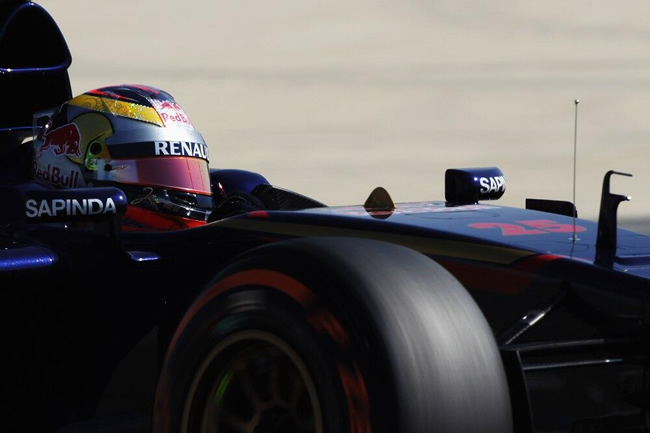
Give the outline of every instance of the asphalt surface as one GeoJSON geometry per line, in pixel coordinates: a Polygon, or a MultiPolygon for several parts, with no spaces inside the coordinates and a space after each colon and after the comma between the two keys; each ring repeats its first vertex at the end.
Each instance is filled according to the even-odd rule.
{"type": "Polygon", "coordinates": [[[384,186],[396,202],[442,199],[444,195],[444,172],[447,168],[498,166],[503,170],[508,186],[502,205],[523,206],[526,197],[573,200],[574,157],[577,153],[575,195],[580,217],[597,219],[603,175],[610,169],[633,174],[633,178],[614,177],[613,191],[633,198],[619,207],[619,218],[624,226],[650,231],[650,171],[648,167],[650,135],[650,53],[649,2],[633,0],[621,5],[609,1],[571,2],[552,0],[543,2],[385,1],[322,2],[266,1],[123,1],[44,0],[39,2],[54,16],[67,38],[74,59],[70,71],[74,94],[100,86],[130,82],[159,86],[174,95],[210,146],[212,167],[248,169],[262,173],[271,183],[304,193],[331,205],[362,203],[375,186],[384,186]]]}

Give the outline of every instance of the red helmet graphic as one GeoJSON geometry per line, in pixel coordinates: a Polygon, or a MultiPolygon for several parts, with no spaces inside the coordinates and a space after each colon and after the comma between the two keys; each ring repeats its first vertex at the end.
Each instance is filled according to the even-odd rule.
{"type": "Polygon", "coordinates": [[[44,142],[41,147],[36,151],[40,153],[52,147],[55,155],[68,155],[80,157],[81,156],[80,143],[80,133],[78,127],[74,124],[68,124],[55,129],[47,131],[44,135],[44,142]]]}

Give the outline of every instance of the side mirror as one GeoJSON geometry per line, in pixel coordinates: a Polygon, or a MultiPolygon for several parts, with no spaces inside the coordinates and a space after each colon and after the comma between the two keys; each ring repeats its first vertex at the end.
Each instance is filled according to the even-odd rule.
{"type": "Polygon", "coordinates": [[[475,204],[482,200],[497,200],[504,194],[506,187],[505,179],[501,170],[495,167],[487,167],[483,168],[447,169],[445,175],[445,198],[448,203],[455,204],[475,204]]]}

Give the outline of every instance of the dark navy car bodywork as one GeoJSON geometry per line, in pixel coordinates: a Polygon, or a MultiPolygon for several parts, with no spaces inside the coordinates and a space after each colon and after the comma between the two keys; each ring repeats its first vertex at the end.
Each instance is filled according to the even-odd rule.
{"type": "Polygon", "coordinates": [[[650,265],[650,237],[623,229],[607,230],[616,220],[616,198],[605,191],[601,222],[590,222],[556,210],[558,202],[549,202],[539,210],[506,207],[486,200],[499,198],[506,188],[501,172],[492,168],[450,170],[445,201],[393,204],[385,192],[373,192],[365,205],[332,207],[272,185],[260,174],[243,171],[211,169],[212,180],[226,195],[235,190],[254,195],[265,205],[256,211],[227,215],[199,228],[161,233],[120,233],[118,219],[126,203],[120,190],[108,188],[50,191],[29,180],[29,162],[22,144],[33,112],[55,105],[71,97],[66,71],[71,59],[62,36],[45,11],[31,2],[0,2],[0,86],[7,101],[16,101],[20,85],[34,90],[32,95],[47,95],[1,115],[11,122],[2,124],[0,191],[0,334],[3,347],[0,363],[0,430],[20,425],[20,431],[50,431],[83,426],[95,418],[125,426],[134,421],[146,431],[159,367],[184,312],[214,275],[241,254],[258,246],[292,238],[329,237],[379,240],[401,245],[434,259],[458,279],[481,308],[498,343],[508,380],[516,432],[643,432],[648,430],[648,365],[650,265]],[[37,65],[20,44],[27,37],[29,45],[49,40],[52,57],[37,65]],[[99,201],[103,209],[72,215],[64,200],[99,201]],[[23,34],[16,30],[36,21],[42,33],[23,34]],[[109,199],[113,206],[110,212],[102,212],[109,199]],[[474,184],[473,177],[493,180],[474,184]]]}
{"type": "MultiPolygon", "coordinates": [[[[119,400],[111,402],[105,388],[121,361],[151,332],[157,333],[156,349],[162,353],[187,305],[218,269],[238,254],[261,244],[290,238],[328,236],[379,239],[403,245],[432,257],[455,275],[472,294],[491,325],[504,356],[521,425],[534,426],[533,431],[570,431],[578,423],[587,426],[609,426],[607,431],[643,431],[645,424],[648,295],[650,267],[644,252],[650,250],[649,237],[620,229],[618,233],[620,259],[611,268],[595,265],[597,224],[556,214],[483,204],[448,206],[443,202],[399,203],[393,212],[369,212],[362,206],[322,207],[300,210],[261,210],[217,221],[201,228],[167,233],[122,233],[118,243],[112,235],[48,224],[29,223],[3,235],[0,256],[0,277],[4,288],[3,341],[12,349],[3,356],[4,372],[13,372],[7,383],[18,373],[20,391],[5,396],[21,409],[33,413],[34,406],[50,408],[54,421],[73,410],[80,417],[96,415],[97,407],[119,406],[119,400]],[[577,239],[572,240],[575,222],[577,239]]],[[[152,392],[156,376],[152,371],[140,399],[139,409],[145,409],[147,392],[152,392]]],[[[154,366],[161,360],[155,353],[147,355],[154,366]]]]}

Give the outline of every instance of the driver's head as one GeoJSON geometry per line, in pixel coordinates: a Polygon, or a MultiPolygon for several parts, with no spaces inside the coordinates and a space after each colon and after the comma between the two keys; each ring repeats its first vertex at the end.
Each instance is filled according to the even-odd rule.
{"type": "Polygon", "coordinates": [[[34,178],[60,188],[114,186],[123,190],[130,204],[123,220],[123,229],[179,229],[205,224],[213,205],[208,163],[208,149],[200,133],[196,131],[188,117],[169,93],[153,87],[140,85],[118,85],[91,90],[73,98],[59,107],[45,121],[39,112],[35,119],[35,155],[33,171],[34,178]]]}

